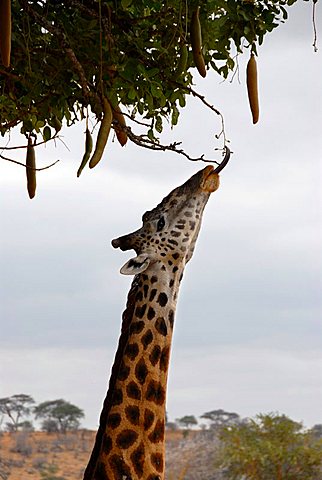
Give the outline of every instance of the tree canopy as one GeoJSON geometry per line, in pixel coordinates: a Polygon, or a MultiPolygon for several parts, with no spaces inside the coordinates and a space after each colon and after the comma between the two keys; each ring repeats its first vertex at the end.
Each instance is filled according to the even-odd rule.
{"type": "Polygon", "coordinates": [[[33,398],[29,395],[23,394],[16,394],[10,397],[0,398],[0,413],[4,414],[11,421],[6,423],[7,428],[11,431],[17,431],[21,428],[24,428],[32,424],[24,419],[29,416],[32,410],[31,409],[35,402],[33,398]]]}
{"type": "Polygon", "coordinates": [[[315,439],[311,431],[305,431],[300,423],[294,421],[284,415],[274,414],[260,414],[255,418],[234,426],[226,427],[221,434],[223,445],[221,460],[225,470],[225,474],[230,480],[244,478],[248,480],[269,480],[273,478],[279,480],[302,480],[316,478],[320,478],[322,459],[322,443],[320,439],[315,439]]]}
{"type": "Polygon", "coordinates": [[[78,407],[62,399],[56,399],[58,400],[46,401],[41,403],[34,408],[35,418],[43,418],[42,428],[46,431],[53,432],[53,431],[65,433],[69,430],[76,430],[80,424],[80,419],[84,417],[84,412],[78,407]]]}
{"type": "Polygon", "coordinates": [[[206,412],[199,417],[210,421],[210,427],[214,429],[220,428],[225,426],[232,425],[236,424],[236,423],[240,422],[240,418],[238,414],[233,412],[228,412],[222,409],[218,409],[207,412],[206,412]]]}
{"type": "MultiPolygon", "coordinates": [[[[287,19],[287,8],[297,0],[206,0],[184,2],[180,0],[169,2],[158,0],[123,0],[116,2],[109,0],[85,0],[42,1],[12,0],[12,32],[10,66],[0,68],[0,132],[3,137],[14,127],[19,125],[22,133],[29,137],[33,135],[33,145],[56,138],[63,123],[70,126],[92,114],[103,127],[103,120],[115,129],[122,146],[129,139],[141,146],[154,149],[164,149],[158,138],[166,121],[173,126],[177,124],[180,110],[185,106],[187,95],[194,95],[217,114],[222,114],[193,88],[193,76],[199,72],[204,77],[211,68],[225,79],[238,68],[238,56],[248,49],[255,54],[265,35],[287,19]]],[[[222,138],[222,146],[227,145],[223,127],[217,136],[222,138]]],[[[166,146],[170,150],[178,150],[178,143],[166,146]]],[[[89,140],[85,146],[89,152],[89,140]]],[[[37,168],[31,162],[29,168],[37,168]]]]}

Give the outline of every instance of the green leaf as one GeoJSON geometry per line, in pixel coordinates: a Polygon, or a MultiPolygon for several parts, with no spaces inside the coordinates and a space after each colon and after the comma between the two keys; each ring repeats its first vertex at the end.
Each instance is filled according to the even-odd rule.
{"type": "Polygon", "coordinates": [[[158,133],[162,133],[163,128],[162,121],[162,117],[158,115],[156,118],[155,127],[155,128],[158,133]]]}
{"type": "Polygon", "coordinates": [[[44,141],[46,142],[51,139],[51,130],[49,126],[45,126],[43,130],[43,135],[42,133],[44,141]]]}
{"type": "Polygon", "coordinates": [[[132,2],[132,0],[121,0],[121,4],[123,8],[123,9],[127,9],[130,6],[132,2]]]}

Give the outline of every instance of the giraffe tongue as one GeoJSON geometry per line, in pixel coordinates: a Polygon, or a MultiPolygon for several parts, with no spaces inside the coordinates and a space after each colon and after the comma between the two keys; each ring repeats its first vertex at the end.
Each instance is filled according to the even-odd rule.
{"type": "Polygon", "coordinates": [[[201,189],[205,191],[211,193],[218,189],[219,187],[219,176],[214,170],[212,166],[205,167],[203,179],[201,183],[201,189]]]}

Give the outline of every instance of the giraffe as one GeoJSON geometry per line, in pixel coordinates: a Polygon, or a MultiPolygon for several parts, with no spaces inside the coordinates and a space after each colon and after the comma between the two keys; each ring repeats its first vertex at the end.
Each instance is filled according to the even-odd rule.
{"type": "Polygon", "coordinates": [[[122,327],[118,347],[112,368],[109,386],[100,417],[100,423],[92,453],[84,474],[84,480],[164,480],[165,472],[165,407],[167,379],[171,342],[178,291],[186,263],[191,259],[199,232],[204,208],[210,196],[219,186],[219,172],[228,162],[230,153],[228,147],[224,160],[216,169],[210,165],[193,175],[190,179],[167,195],[157,207],[145,213],[142,218],[143,226],[134,232],[112,240],[112,246],[124,251],[134,249],[137,255],[125,263],[120,272],[126,275],[134,275],[125,310],[122,317],[122,327]]]}

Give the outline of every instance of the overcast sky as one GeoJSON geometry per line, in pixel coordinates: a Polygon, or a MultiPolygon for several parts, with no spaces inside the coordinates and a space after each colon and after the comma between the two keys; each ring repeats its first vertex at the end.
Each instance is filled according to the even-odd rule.
{"type": "MultiPolygon", "coordinates": [[[[247,416],[274,411],[286,414],[308,426],[322,422],[322,312],[321,303],[322,269],[321,247],[322,111],[322,29],[319,34],[317,54],[312,47],[311,2],[300,2],[291,8],[289,21],[268,36],[259,51],[260,122],[252,126],[245,85],[245,68],[249,53],[240,58],[240,81],[222,83],[220,77],[210,73],[205,80],[196,77],[196,89],[223,113],[233,155],[230,163],[221,176],[221,188],[213,194],[206,208],[201,231],[193,259],[187,267],[179,298],[171,360],[167,406],[170,420],[188,414],[200,415],[207,411],[220,408],[247,416]]],[[[0,397],[21,393],[31,394],[37,402],[63,398],[83,408],[86,414],[84,427],[96,428],[120,331],[121,318],[131,278],[119,275],[119,269],[133,253],[113,250],[110,240],[139,227],[142,213],[157,204],[171,190],[203,166],[169,153],[153,153],[128,144],[124,149],[110,139],[102,163],[93,171],[86,170],[78,180],[76,172],[83,154],[84,125],[62,131],[70,152],[61,144],[36,150],[39,166],[61,159],[56,167],[39,173],[36,198],[30,202],[27,194],[24,168],[1,161],[1,304],[0,397]]],[[[182,139],[184,148],[193,155],[218,156],[214,134],[221,130],[218,118],[195,99],[190,99],[180,118],[180,126],[163,138],[165,142],[182,139]]],[[[12,141],[24,143],[24,138],[16,133],[12,141]]],[[[321,5],[317,4],[318,26],[322,16],[321,5]]]]}

